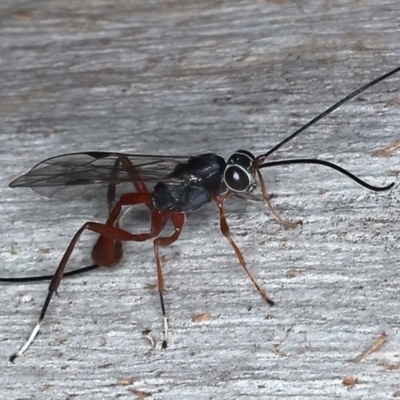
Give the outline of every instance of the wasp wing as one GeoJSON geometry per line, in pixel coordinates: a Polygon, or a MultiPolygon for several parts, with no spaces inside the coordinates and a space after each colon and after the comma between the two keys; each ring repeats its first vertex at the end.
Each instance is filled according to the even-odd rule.
{"type": "Polygon", "coordinates": [[[82,152],[57,156],[44,160],[33,167],[30,171],[11,182],[9,187],[29,187],[38,193],[47,197],[70,198],[93,189],[93,185],[97,187],[102,185],[141,181],[147,183],[155,183],[170,173],[178,163],[183,162],[189,157],[185,156],[173,156],[141,155],[107,152],[82,152]]]}

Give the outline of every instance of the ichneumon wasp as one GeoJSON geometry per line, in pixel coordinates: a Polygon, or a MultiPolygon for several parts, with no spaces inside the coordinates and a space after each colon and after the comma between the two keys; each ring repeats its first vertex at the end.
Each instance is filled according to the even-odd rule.
{"type": "Polygon", "coordinates": [[[82,188],[86,185],[103,184],[108,185],[107,198],[109,209],[109,217],[105,223],[86,221],[73,237],[62,258],[54,275],[48,276],[21,278],[1,278],[0,282],[23,282],[47,279],[51,279],[47,295],[37,323],[28,339],[18,352],[9,358],[12,362],[29,348],[38,333],[52,296],[57,290],[63,277],[90,270],[100,266],[111,267],[119,263],[123,256],[123,242],[153,240],[157,272],[157,282],[164,324],[163,349],[167,346],[168,329],[167,318],[163,299],[164,283],[159,247],[168,246],[178,239],[184,225],[187,214],[197,211],[207,203],[214,201],[219,211],[221,233],[227,238],[244,270],[259,293],[268,304],[274,304],[261,287],[248,269],[243,255],[231,236],[225,214],[224,201],[234,196],[245,199],[254,199],[253,191],[259,185],[263,200],[278,222],[287,227],[293,227],[297,224],[283,219],[272,205],[261,173],[262,169],[280,165],[297,164],[316,164],[331,168],[345,175],[367,189],[374,191],[385,191],[393,187],[394,183],[379,187],[371,185],[339,166],[321,159],[286,159],[274,161],[266,161],[269,156],[311,126],[364,91],[400,71],[399,66],[353,92],[323,112],[280,142],[264,154],[256,156],[245,150],[236,151],[228,160],[214,153],[207,153],[192,157],[127,154],[111,152],[85,152],[62,155],[50,158],[39,163],[28,172],[10,183],[10,187],[29,187],[40,194],[51,197],[57,192],[67,187],[82,188]],[[65,271],[70,256],[84,230],[98,233],[99,237],[92,251],[93,265],[69,272],[65,271]],[[146,205],[150,213],[150,230],[146,233],[134,234],[120,227],[120,219],[124,206],[146,205]],[[116,184],[131,182],[135,191],[116,197],[116,184]],[[175,229],[171,236],[162,236],[161,232],[170,219],[175,229]],[[154,185],[150,191],[148,184],[154,185]]]}

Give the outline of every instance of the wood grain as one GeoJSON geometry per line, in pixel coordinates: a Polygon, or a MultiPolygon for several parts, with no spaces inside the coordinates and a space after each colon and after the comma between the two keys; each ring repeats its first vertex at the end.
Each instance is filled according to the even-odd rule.
{"type": "MultiPolygon", "coordinates": [[[[47,290],[46,284],[0,286],[0,399],[129,399],[147,395],[155,399],[390,399],[399,391],[399,370],[386,368],[399,360],[399,221],[400,199],[397,185],[390,193],[372,194],[332,171],[323,168],[301,166],[264,171],[275,204],[285,217],[304,221],[302,227],[285,231],[261,205],[234,201],[228,207],[230,228],[256,278],[278,305],[272,308],[265,305],[246,277],[227,242],[219,232],[217,212],[212,204],[191,217],[180,240],[163,253],[172,342],[166,351],[159,350],[162,322],[157,294],[152,285],[157,281],[151,243],[127,245],[125,261],[114,270],[101,270],[63,282],[58,298],[53,299],[42,331],[29,351],[12,366],[7,358],[23,344],[36,320],[47,290]],[[385,344],[359,364],[349,362],[376,341],[384,331],[388,336],[385,344]],[[149,328],[157,344],[155,351],[142,333],[149,328]],[[341,383],[349,375],[358,382],[350,388],[341,383]],[[208,321],[192,322],[192,317],[209,313],[208,321]]],[[[2,1],[0,7],[0,85],[1,185],[0,276],[23,276],[53,272],[74,232],[87,220],[105,220],[107,207],[103,199],[62,202],[43,199],[28,190],[7,188],[8,182],[44,158],[73,151],[108,150],[163,154],[196,154],[210,150],[225,156],[242,147],[259,155],[349,92],[399,65],[399,2],[394,0],[306,1],[180,1],[2,1]]],[[[399,102],[400,76],[395,76],[354,100],[277,152],[275,158],[319,157],[339,164],[373,184],[398,183],[400,151],[378,152],[398,144],[400,127],[399,102]]],[[[71,268],[90,264],[90,249],[96,238],[86,234],[71,259],[71,268]]],[[[128,222],[133,232],[146,229],[148,216],[135,213],[128,222]]]]}

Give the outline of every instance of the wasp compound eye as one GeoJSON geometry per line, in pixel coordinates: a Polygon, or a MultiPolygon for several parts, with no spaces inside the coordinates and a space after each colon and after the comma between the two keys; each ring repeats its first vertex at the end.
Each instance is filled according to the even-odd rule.
{"type": "Polygon", "coordinates": [[[230,157],[227,162],[227,166],[224,173],[224,180],[227,186],[231,191],[236,192],[245,192],[250,190],[254,185],[255,175],[254,162],[255,158],[253,154],[245,150],[239,150],[230,157]]]}

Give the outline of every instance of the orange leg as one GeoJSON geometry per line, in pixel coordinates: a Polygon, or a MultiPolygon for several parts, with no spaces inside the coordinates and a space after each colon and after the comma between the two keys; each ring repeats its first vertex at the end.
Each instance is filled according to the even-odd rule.
{"type": "Polygon", "coordinates": [[[271,305],[274,305],[274,303],[267,295],[258,283],[249,270],[245,261],[244,257],[242,253],[232,238],[229,231],[229,226],[228,226],[224,209],[224,203],[225,197],[218,197],[214,199],[218,207],[220,215],[220,229],[223,234],[227,239],[231,245],[235,252],[240,263],[253,284],[257,290],[266,302],[271,305]]]}
{"type": "Polygon", "coordinates": [[[257,169],[257,173],[259,180],[264,202],[267,206],[277,221],[286,228],[291,229],[295,228],[296,226],[301,225],[302,222],[300,221],[293,222],[282,217],[273,205],[271,201],[270,202],[270,197],[267,191],[265,183],[262,175],[259,169],[257,169]]]}
{"type": "MultiPolygon", "coordinates": [[[[114,235],[110,234],[114,229],[120,230],[118,220],[123,206],[132,205],[145,204],[150,208],[151,206],[151,215],[152,221],[151,223],[152,229],[156,229],[162,219],[161,217],[157,219],[157,215],[164,214],[156,210],[155,210],[151,202],[151,194],[147,192],[145,193],[133,193],[122,195],[111,211],[105,224],[99,224],[105,226],[101,228],[98,227],[100,235],[92,251],[92,258],[95,263],[102,266],[109,267],[117,265],[123,257],[123,247],[122,242],[131,240],[138,241],[142,241],[147,240],[157,235],[146,237],[142,240],[140,239],[140,235],[135,235],[136,239],[123,238],[119,238],[118,234],[114,235]]],[[[76,241],[82,232],[78,234],[78,230],[70,245],[71,245],[77,235],[76,241]]],[[[83,226],[81,229],[82,231],[86,229],[96,231],[88,227],[83,226]]],[[[159,231],[161,231],[165,224],[165,221],[164,223],[159,231]]]]}
{"type": "MultiPolygon", "coordinates": [[[[171,212],[160,211],[153,208],[151,215],[151,225],[149,233],[134,234],[113,225],[117,220],[123,206],[141,204],[151,204],[151,193],[132,193],[123,195],[115,205],[109,216],[106,224],[94,222],[87,222],[76,232],[64,254],[54,275],[50,283],[47,296],[43,305],[38,321],[29,338],[22,348],[10,358],[12,362],[26,351],[35,338],[39,331],[52,296],[57,291],[64,273],[65,268],[75,246],[83,232],[87,230],[100,234],[100,237],[93,250],[95,263],[103,264],[101,257],[104,256],[109,266],[119,259],[119,254],[115,254],[116,247],[115,243],[126,241],[144,241],[158,236],[165,226],[171,212]],[[101,247],[102,243],[105,247],[101,247]]],[[[180,232],[179,221],[175,219],[174,223],[175,227],[175,234],[170,238],[178,237],[180,232]]],[[[159,258],[157,258],[157,265],[161,264],[159,258]]],[[[161,286],[163,289],[163,282],[161,281],[161,286]]],[[[159,255],[157,251],[156,257],[159,255]]]]}
{"type": "MultiPolygon", "coordinates": [[[[111,240],[108,238],[100,236],[92,251],[92,258],[98,265],[110,267],[119,263],[123,256],[123,245],[122,241],[111,240]],[[111,256],[111,259],[108,259],[107,255],[111,256]],[[97,262],[100,258],[101,262],[97,262]]],[[[129,175],[137,193],[144,193],[148,195],[149,191],[146,185],[141,179],[140,175],[136,170],[134,166],[127,156],[119,155],[114,164],[111,174],[111,181],[118,182],[118,168],[121,164],[129,175]]],[[[113,209],[116,195],[116,183],[109,183],[107,194],[107,199],[110,215],[113,209]]],[[[113,219],[113,223],[109,223],[115,227],[119,227],[119,222],[118,218],[120,211],[118,213],[113,219]]],[[[144,202],[151,212],[155,208],[151,202],[151,201],[144,202]]]]}
{"type": "MultiPolygon", "coordinates": [[[[139,172],[136,171],[135,167],[127,156],[122,155],[118,155],[118,157],[114,164],[113,169],[111,175],[111,181],[118,182],[118,168],[121,163],[130,177],[133,184],[135,188],[138,193],[150,193],[146,185],[142,180],[140,176],[139,172]]],[[[109,211],[111,211],[116,195],[116,183],[109,183],[107,197],[109,207],[109,211]]],[[[147,204],[150,211],[154,208],[151,203],[147,204]]]]}
{"type": "MultiPolygon", "coordinates": [[[[138,193],[149,193],[149,191],[146,185],[141,179],[140,175],[136,170],[134,166],[127,156],[119,155],[119,160],[121,163],[125,168],[131,178],[132,182],[138,193]]],[[[154,207],[151,203],[150,203],[146,204],[151,212],[154,207]]]]}

